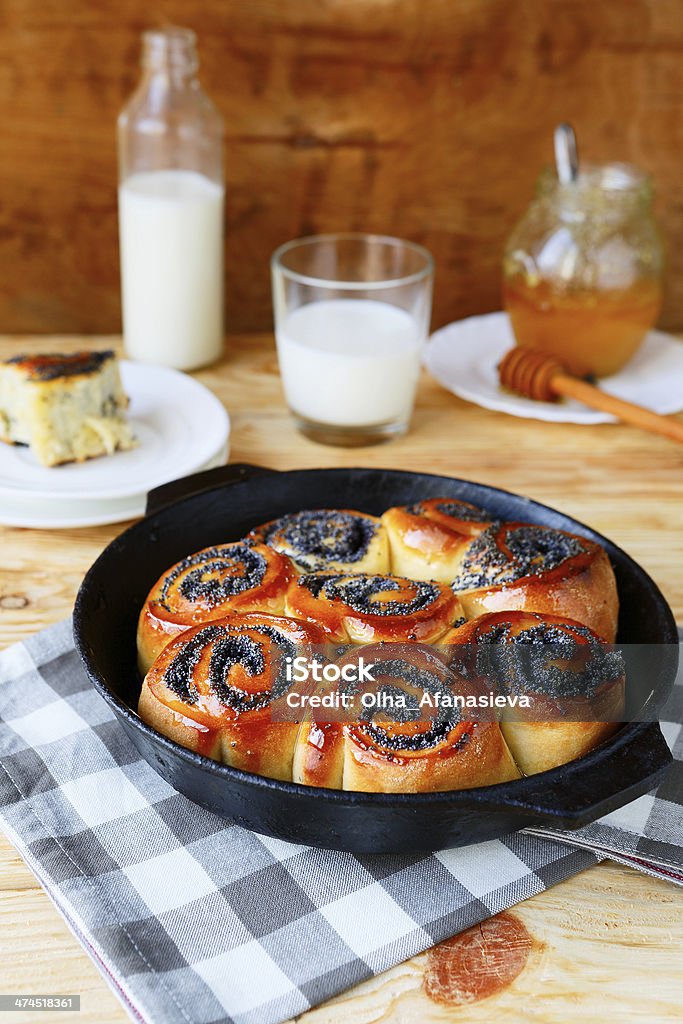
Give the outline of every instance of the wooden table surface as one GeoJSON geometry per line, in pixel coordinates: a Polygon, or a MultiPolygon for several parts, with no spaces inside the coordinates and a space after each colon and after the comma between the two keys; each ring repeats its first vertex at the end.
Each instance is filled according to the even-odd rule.
{"type": "MultiPolygon", "coordinates": [[[[592,427],[550,424],[511,418],[463,403],[425,377],[421,383],[413,426],[408,436],[379,447],[351,450],[327,448],[305,440],[294,429],[283,404],[272,337],[231,337],[223,364],[196,375],[223,400],[232,417],[231,460],[265,464],[277,468],[358,465],[429,471],[463,477],[517,491],[554,506],[604,532],[636,558],[661,586],[679,621],[683,620],[683,451],[674,444],[621,425],[592,427]]],[[[602,864],[532,898],[451,946],[422,954],[297,1019],[302,1024],[424,1024],[447,1021],[601,1022],[608,1016],[621,1022],[683,1021],[683,890],[614,864],[602,864]],[[465,943],[478,949],[475,975],[488,980],[488,997],[473,1001],[456,976],[465,943]],[[496,936],[511,935],[521,970],[509,984],[504,979],[512,970],[508,959],[496,956],[496,936]]],[[[61,1014],[59,1020],[104,1024],[126,1021],[126,1014],[11,845],[0,837],[0,993],[81,993],[81,1013],[61,1014]]],[[[58,531],[0,529],[0,646],[5,646],[69,615],[82,575],[100,551],[125,525],[58,531]]],[[[112,341],[108,339],[0,339],[0,359],[23,350],[55,350],[112,341]]],[[[15,1013],[11,1022],[36,1021],[40,1014],[15,1013]]]]}

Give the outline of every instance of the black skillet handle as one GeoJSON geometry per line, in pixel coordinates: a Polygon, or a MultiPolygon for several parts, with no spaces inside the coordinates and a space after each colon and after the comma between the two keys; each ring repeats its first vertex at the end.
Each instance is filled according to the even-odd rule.
{"type": "Polygon", "coordinates": [[[169,505],[184,498],[200,494],[214,489],[220,486],[241,482],[255,477],[277,472],[271,468],[244,463],[235,463],[224,466],[220,466],[171,481],[152,489],[147,496],[145,515],[149,515],[157,512],[169,505]]]}
{"type": "Polygon", "coordinates": [[[600,758],[598,750],[581,759],[547,773],[526,779],[525,796],[519,803],[520,809],[526,809],[543,819],[539,824],[563,828],[577,828],[604,815],[651,790],[661,781],[673,759],[658,722],[640,723],[626,730],[621,742],[618,737],[611,741],[614,745],[608,756],[600,758]]]}

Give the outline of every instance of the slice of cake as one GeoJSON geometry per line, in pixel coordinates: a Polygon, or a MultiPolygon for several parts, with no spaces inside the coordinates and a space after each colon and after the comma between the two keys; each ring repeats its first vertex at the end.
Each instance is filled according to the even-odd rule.
{"type": "Polygon", "coordinates": [[[28,445],[39,462],[46,466],[88,459],[133,447],[136,442],[124,415],[128,400],[122,388],[117,361],[112,351],[83,351],[70,354],[21,355],[0,363],[0,440],[10,443],[28,445]]]}

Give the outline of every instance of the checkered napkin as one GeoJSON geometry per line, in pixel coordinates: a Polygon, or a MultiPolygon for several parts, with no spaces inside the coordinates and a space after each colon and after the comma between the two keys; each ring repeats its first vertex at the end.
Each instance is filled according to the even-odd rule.
{"type": "MultiPolygon", "coordinates": [[[[0,654],[0,821],[75,933],[135,1019],[166,1024],[276,1024],[599,861],[601,855],[541,837],[520,834],[481,845],[424,856],[354,856],[287,844],[229,824],[180,796],[139,757],[107,707],[88,682],[73,647],[70,623],[62,623],[0,654]]],[[[669,792],[664,801],[650,798],[648,821],[661,821],[672,798],[669,792]]],[[[613,820],[601,827],[618,835],[620,823],[613,820]]],[[[635,841],[636,854],[646,854],[635,841]]]]}
{"type": "MultiPolygon", "coordinates": [[[[683,885],[683,662],[682,658],[675,686],[661,713],[660,725],[665,738],[674,756],[674,761],[657,790],[639,798],[581,829],[569,833],[547,828],[526,830],[528,834],[549,837],[577,848],[589,849],[601,855],[636,868],[656,877],[683,885]]],[[[683,643],[683,628],[678,632],[683,643]]]]}

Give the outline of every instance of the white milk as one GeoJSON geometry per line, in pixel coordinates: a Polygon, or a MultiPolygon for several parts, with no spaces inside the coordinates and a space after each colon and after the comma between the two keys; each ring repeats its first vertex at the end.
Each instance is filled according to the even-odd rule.
{"type": "Polygon", "coordinates": [[[119,187],[119,219],[124,337],[126,351],[132,359],[163,364],[180,369],[189,369],[213,362],[221,355],[223,336],[223,188],[199,173],[181,170],[163,170],[132,175],[119,187]]]}
{"type": "Polygon", "coordinates": [[[293,310],[277,328],[277,341],[280,367],[285,392],[290,408],[304,418],[323,424],[342,426],[366,426],[409,421],[420,364],[422,333],[414,318],[406,311],[388,303],[366,299],[331,299],[308,304],[293,310]]]}

